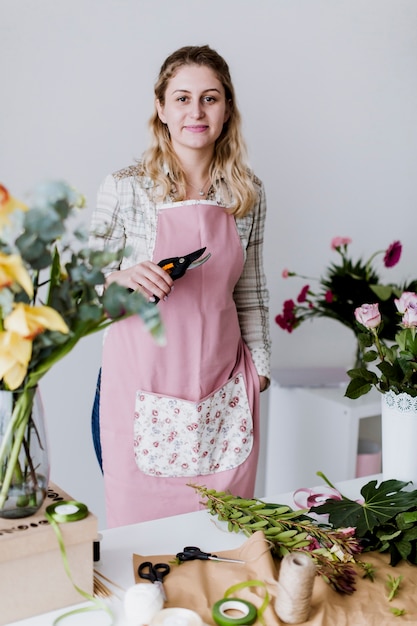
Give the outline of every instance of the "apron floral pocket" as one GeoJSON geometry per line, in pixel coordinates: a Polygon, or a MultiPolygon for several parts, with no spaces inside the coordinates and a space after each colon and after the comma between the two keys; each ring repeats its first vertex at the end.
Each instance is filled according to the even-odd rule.
{"type": "Polygon", "coordinates": [[[197,403],[177,398],[141,391],[137,391],[136,398],[134,424],[134,449],[136,462],[139,469],[147,475],[163,477],[185,477],[203,475],[229,470],[241,465],[249,456],[253,445],[253,423],[243,376],[240,372],[211,395],[197,403]]]}

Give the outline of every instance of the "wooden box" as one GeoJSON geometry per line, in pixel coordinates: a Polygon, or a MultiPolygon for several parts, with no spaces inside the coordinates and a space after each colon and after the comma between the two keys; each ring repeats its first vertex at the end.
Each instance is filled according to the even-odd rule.
{"type": "MultiPolygon", "coordinates": [[[[83,597],[76,591],[64,568],[63,560],[55,531],[45,517],[45,508],[56,501],[74,499],[55,485],[51,484],[43,506],[36,514],[26,518],[12,519],[0,518],[0,626],[29,617],[85,601],[83,597]]],[[[72,579],[76,585],[89,594],[93,594],[93,543],[97,538],[97,518],[89,512],[88,516],[83,519],[59,524],[67,556],[72,579]]]]}

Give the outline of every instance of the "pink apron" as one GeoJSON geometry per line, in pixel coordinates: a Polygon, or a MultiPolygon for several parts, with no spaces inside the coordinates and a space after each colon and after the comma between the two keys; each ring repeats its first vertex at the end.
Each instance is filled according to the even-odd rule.
{"type": "Polygon", "coordinates": [[[159,210],[157,234],[153,260],[182,255],[204,247],[211,253],[210,259],[200,267],[190,270],[178,281],[168,299],[158,304],[165,329],[166,346],[157,345],[137,316],[112,325],[103,346],[100,412],[100,426],[108,528],[202,509],[199,496],[188,484],[193,483],[247,497],[253,497],[259,446],[259,380],[248,349],[242,339],[233,294],[234,287],[242,272],[244,260],[242,247],[233,217],[215,203],[196,201],[166,205],[159,210]]]}

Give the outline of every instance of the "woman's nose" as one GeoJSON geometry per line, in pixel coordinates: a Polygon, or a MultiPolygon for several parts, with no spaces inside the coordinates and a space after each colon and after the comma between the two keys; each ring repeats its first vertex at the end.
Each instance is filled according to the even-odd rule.
{"type": "Polygon", "coordinates": [[[201,118],[204,114],[204,111],[201,103],[202,102],[196,101],[191,104],[191,114],[193,118],[197,119],[201,118]]]}

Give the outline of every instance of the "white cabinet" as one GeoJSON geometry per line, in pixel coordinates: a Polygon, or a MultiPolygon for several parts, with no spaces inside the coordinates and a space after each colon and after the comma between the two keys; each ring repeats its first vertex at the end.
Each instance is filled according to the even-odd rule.
{"type": "Polygon", "coordinates": [[[321,471],[333,482],[353,479],[355,475],[360,420],[366,418],[380,415],[380,394],[375,390],[355,400],[344,397],[348,379],[344,369],[316,368],[315,369],[273,370],[269,399],[265,467],[265,496],[271,495],[321,483],[321,479],[317,477],[316,472],[321,471]]]}

